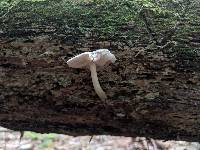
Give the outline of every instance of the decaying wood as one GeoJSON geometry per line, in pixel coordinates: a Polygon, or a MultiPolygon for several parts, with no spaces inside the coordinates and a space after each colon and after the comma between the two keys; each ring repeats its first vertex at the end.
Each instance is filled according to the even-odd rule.
{"type": "MultiPolygon", "coordinates": [[[[29,2],[24,2],[19,5],[24,7],[15,7],[0,19],[0,125],[7,128],[21,131],[26,130],[35,131],[43,133],[51,132],[60,133],[77,136],[82,135],[92,135],[99,134],[129,136],[135,137],[142,136],[158,139],[174,139],[192,141],[200,141],[200,64],[199,51],[200,35],[196,28],[198,28],[199,24],[190,22],[182,23],[177,22],[177,26],[171,25],[171,28],[165,32],[156,28],[151,28],[149,23],[145,22],[147,30],[133,22],[128,23],[119,27],[119,35],[108,37],[99,36],[93,32],[86,34],[81,33],[79,26],[72,22],[71,27],[66,25],[63,20],[69,18],[65,12],[60,18],[50,16],[46,17],[42,12],[35,14],[35,8],[30,13],[29,2]],[[100,100],[94,91],[89,70],[85,69],[74,69],[68,67],[65,61],[77,54],[87,51],[91,51],[99,48],[108,48],[115,55],[117,59],[116,63],[103,68],[99,68],[98,73],[100,83],[108,98],[105,102],[100,100]],[[191,26],[191,33],[187,33],[185,28],[191,26]],[[123,32],[130,33],[129,39],[123,32]]],[[[147,22],[151,16],[143,16],[148,18],[147,22]]],[[[41,2],[41,6],[47,6],[41,2]]],[[[39,6],[35,2],[34,7],[39,6]]]]}
{"type": "MultiPolygon", "coordinates": [[[[95,93],[93,88],[89,71],[84,69],[77,69],[69,68],[63,59],[64,55],[66,60],[70,58],[75,54],[85,49],[77,51],[72,45],[60,44],[56,41],[39,38],[29,42],[15,41],[5,42],[1,41],[0,74],[0,125],[15,130],[28,130],[40,132],[51,132],[62,133],[76,136],[81,135],[106,134],[128,136],[143,136],[161,139],[176,139],[198,141],[200,140],[200,108],[200,60],[198,57],[181,54],[171,57],[161,52],[150,52],[142,48],[131,48],[126,50],[114,48],[112,50],[117,59],[117,62],[104,68],[100,68],[98,72],[100,82],[108,97],[107,102],[102,102],[95,93]]],[[[96,47],[104,47],[106,42],[102,42],[96,47]]]]}

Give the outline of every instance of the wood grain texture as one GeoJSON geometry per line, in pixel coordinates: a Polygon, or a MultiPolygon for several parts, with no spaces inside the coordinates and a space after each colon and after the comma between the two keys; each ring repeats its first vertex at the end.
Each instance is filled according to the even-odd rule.
{"type": "MultiPolygon", "coordinates": [[[[70,58],[81,51],[71,47],[76,45],[59,44],[55,41],[44,39],[39,39],[29,42],[25,42],[22,40],[5,42],[5,39],[1,39],[0,58],[0,125],[15,130],[29,130],[43,133],[50,132],[60,133],[77,136],[82,135],[104,134],[128,136],[144,136],[159,139],[175,139],[193,141],[200,141],[200,61],[199,57],[191,56],[180,53],[173,57],[162,52],[150,51],[140,48],[132,48],[124,50],[111,47],[111,50],[115,55],[117,59],[116,63],[98,70],[99,82],[109,98],[104,102],[101,101],[94,91],[89,70],[85,69],[77,69],[69,68],[63,59],[64,55],[66,60],[70,58]]],[[[99,44],[98,46],[108,48],[99,44]]]]}
{"type": "Polygon", "coordinates": [[[168,15],[161,14],[150,11],[141,11],[139,15],[132,7],[127,7],[126,0],[113,12],[110,6],[115,6],[116,2],[107,7],[93,3],[89,3],[75,7],[63,1],[42,1],[38,2],[20,1],[8,11],[0,9],[4,15],[0,17],[0,125],[14,130],[29,130],[43,133],[52,132],[78,136],[99,134],[129,136],[143,136],[158,139],[175,140],[200,141],[200,54],[199,9],[198,5],[182,4],[186,7],[177,8],[177,12],[184,13],[177,18],[170,7],[165,10],[170,10],[168,15]],[[101,101],[93,89],[89,69],[77,69],[69,68],[65,61],[83,52],[96,50],[101,48],[108,48],[117,58],[116,63],[97,69],[100,83],[108,98],[106,101],[101,101]],[[187,13],[179,10],[183,8],[188,8],[187,13]],[[126,8],[127,13],[123,13],[122,8],[126,8]]]}

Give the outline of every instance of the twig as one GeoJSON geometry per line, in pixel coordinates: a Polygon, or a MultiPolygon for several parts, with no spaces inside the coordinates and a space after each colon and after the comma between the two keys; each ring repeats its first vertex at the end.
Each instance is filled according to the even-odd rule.
{"type": "Polygon", "coordinates": [[[158,42],[156,38],[156,36],[155,32],[151,29],[150,24],[147,19],[146,15],[146,11],[147,10],[143,9],[140,11],[140,15],[143,20],[144,23],[148,33],[152,41],[154,41],[157,45],[158,42]]]}

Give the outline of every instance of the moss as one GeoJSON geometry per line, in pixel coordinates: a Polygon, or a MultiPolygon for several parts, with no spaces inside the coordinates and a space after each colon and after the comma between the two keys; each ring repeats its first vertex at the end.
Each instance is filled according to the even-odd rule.
{"type": "Polygon", "coordinates": [[[38,138],[41,142],[36,146],[39,148],[48,148],[52,147],[53,143],[53,141],[57,136],[57,135],[52,133],[48,134],[42,134],[28,131],[26,132],[25,133],[25,137],[28,137],[32,139],[33,140],[38,140],[38,138]]]}
{"type": "Polygon", "coordinates": [[[70,40],[73,36],[75,42],[78,36],[86,37],[88,35],[91,37],[95,37],[107,39],[112,39],[112,41],[126,41],[130,40],[134,43],[145,41],[146,44],[152,43],[151,38],[147,31],[144,21],[141,17],[141,13],[144,11],[148,11],[147,19],[155,35],[158,40],[164,37],[167,31],[173,28],[178,21],[184,20],[183,25],[176,32],[177,34],[173,36],[172,40],[181,37],[183,32],[188,34],[192,32],[200,32],[200,27],[196,25],[200,23],[198,14],[199,10],[197,2],[189,4],[185,0],[183,3],[179,3],[167,1],[160,3],[159,1],[145,0],[146,1],[139,0],[135,1],[129,0],[81,0],[77,1],[67,0],[56,0],[52,1],[46,0],[12,0],[11,2],[7,0],[3,0],[0,4],[1,15],[0,20],[2,24],[1,28],[3,32],[8,33],[12,36],[21,37],[12,31],[21,28],[23,32],[21,36],[25,36],[28,29],[34,30],[32,34],[37,34],[36,29],[44,29],[43,33],[54,32],[54,36],[62,35],[66,36],[71,35],[70,40]],[[186,11],[182,10],[183,8],[187,9],[186,11]],[[48,25],[49,29],[45,29],[48,25]]]}
{"type": "Polygon", "coordinates": [[[71,84],[71,80],[70,80],[65,77],[59,77],[61,78],[57,78],[56,81],[56,83],[57,81],[59,85],[65,87],[66,87],[71,84]]]}

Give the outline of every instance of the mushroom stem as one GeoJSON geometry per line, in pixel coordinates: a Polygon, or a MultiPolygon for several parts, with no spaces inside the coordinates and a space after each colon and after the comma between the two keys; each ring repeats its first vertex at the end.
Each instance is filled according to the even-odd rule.
{"type": "Polygon", "coordinates": [[[91,62],[93,63],[90,63],[90,67],[91,75],[92,80],[95,91],[100,98],[102,100],[106,100],[107,98],[106,94],[105,93],[101,87],[99,83],[96,70],[96,66],[95,63],[91,62]]]}

